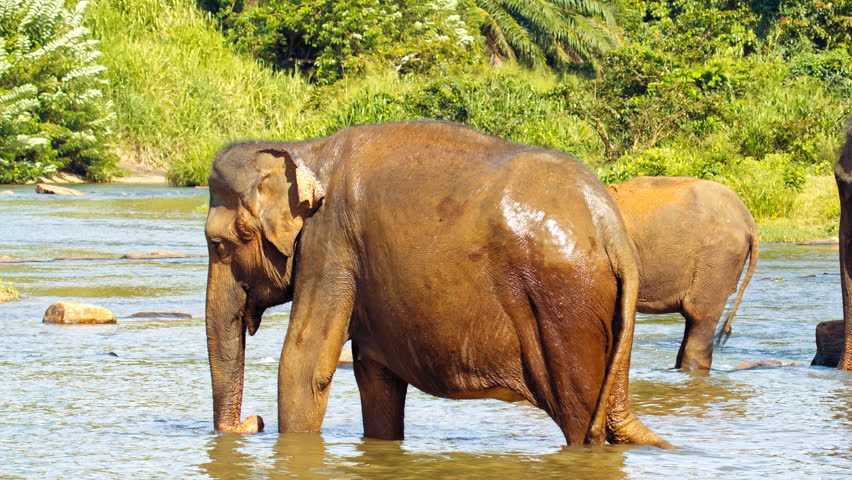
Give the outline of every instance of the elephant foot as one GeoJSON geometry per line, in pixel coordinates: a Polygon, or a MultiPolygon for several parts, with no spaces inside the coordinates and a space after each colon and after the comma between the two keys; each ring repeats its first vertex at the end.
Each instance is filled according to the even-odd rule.
{"type": "Polygon", "coordinates": [[[625,413],[608,415],[607,422],[607,441],[612,444],[627,444],[646,445],[653,446],[665,449],[672,449],[676,447],[660,437],[638,419],[632,411],[625,413]]]}
{"type": "Polygon", "coordinates": [[[264,430],[264,422],[261,416],[253,415],[246,418],[243,422],[238,425],[221,425],[217,427],[217,430],[223,433],[239,433],[243,434],[248,433],[258,433],[264,430]]]}

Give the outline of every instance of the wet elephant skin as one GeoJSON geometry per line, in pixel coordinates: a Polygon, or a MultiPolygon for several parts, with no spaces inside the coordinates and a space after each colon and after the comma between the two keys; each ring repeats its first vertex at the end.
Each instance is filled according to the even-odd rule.
{"type": "Polygon", "coordinates": [[[210,254],[206,316],[216,429],[228,432],[253,432],[264,428],[259,416],[241,420],[245,333],[255,334],[266,308],[293,300],[291,315],[279,366],[278,415],[280,432],[314,432],[320,429],[327,403],[329,388],[342,344],[351,338],[366,437],[403,439],[404,402],[408,384],[438,397],[526,400],[543,409],[559,425],[568,444],[615,442],[668,445],[635,418],[628,404],[627,379],[638,283],[637,269],[621,219],[605,189],[588,169],[565,154],[513,144],[462,126],[440,122],[407,122],[349,128],[325,138],[299,143],[245,142],[227,147],[215,158],[210,181],[211,202],[206,229],[210,254]]]}

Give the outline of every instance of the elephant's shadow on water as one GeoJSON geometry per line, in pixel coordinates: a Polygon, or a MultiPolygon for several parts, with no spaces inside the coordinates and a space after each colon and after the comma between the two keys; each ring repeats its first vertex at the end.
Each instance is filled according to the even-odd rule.
{"type": "Polygon", "coordinates": [[[207,445],[209,462],[199,465],[201,471],[215,479],[266,478],[275,479],[304,478],[310,479],[387,478],[458,478],[483,475],[518,476],[525,478],[534,476],[567,475],[590,479],[615,480],[625,478],[625,452],[637,447],[620,445],[594,447],[560,446],[557,452],[542,455],[451,452],[420,453],[405,448],[402,441],[387,441],[362,438],[356,443],[327,443],[320,433],[280,433],[271,448],[270,459],[260,450],[268,446],[268,442],[252,442],[242,435],[222,434],[212,436],[207,445]]]}

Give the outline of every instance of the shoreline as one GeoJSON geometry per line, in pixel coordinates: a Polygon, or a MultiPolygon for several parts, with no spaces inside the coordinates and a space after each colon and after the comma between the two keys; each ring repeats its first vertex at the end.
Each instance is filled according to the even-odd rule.
{"type": "MultiPolygon", "coordinates": [[[[126,158],[119,163],[118,168],[122,175],[114,177],[109,181],[101,183],[117,185],[144,185],[173,186],[168,182],[166,169],[153,166],[143,165],[126,158]]],[[[801,228],[796,225],[785,225],[784,231],[779,232],[773,227],[770,235],[763,231],[761,235],[761,243],[781,243],[795,245],[826,246],[839,246],[839,241],[837,237],[826,237],[819,235],[809,235],[808,228],[801,228]],[[793,227],[791,232],[789,227],[793,227]]],[[[48,178],[42,177],[28,184],[44,183],[66,185],[91,183],[76,175],[65,173],[58,173],[48,178]]],[[[758,223],[758,230],[767,225],[758,223]]],[[[0,185],[1,190],[4,185],[0,185]]]]}

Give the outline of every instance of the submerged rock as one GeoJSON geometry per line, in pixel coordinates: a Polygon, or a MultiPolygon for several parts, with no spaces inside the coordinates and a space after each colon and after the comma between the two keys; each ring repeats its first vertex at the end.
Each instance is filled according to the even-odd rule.
{"type": "Polygon", "coordinates": [[[37,184],[35,189],[36,193],[43,194],[70,195],[68,196],[84,196],[87,194],[70,188],[53,185],[44,184],[44,183],[37,184]]]}
{"type": "Polygon", "coordinates": [[[837,367],[844,347],[845,335],[845,328],[843,320],[821,321],[816,327],[815,335],[816,339],[817,352],[810,365],[819,366],[837,367]]]}
{"type": "Polygon", "coordinates": [[[733,368],[740,370],[759,368],[772,368],[784,366],[796,365],[796,363],[786,362],[775,360],[761,360],[757,361],[745,362],[733,368]]]}
{"type": "Polygon", "coordinates": [[[7,286],[0,282],[0,304],[10,302],[16,300],[20,298],[20,293],[11,286],[7,286]]]}
{"type": "Polygon", "coordinates": [[[808,241],[798,242],[797,245],[825,246],[834,246],[839,245],[839,237],[829,237],[831,238],[812,240],[808,241]]]}
{"type": "Polygon", "coordinates": [[[137,312],[129,316],[132,318],[192,318],[192,315],[190,313],[181,311],[145,311],[141,312],[137,312]]]}
{"type": "Polygon", "coordinates": [[[155,251],[150,253],[133,252],[126,254],[121,257],[123,259],[153,259],[176,258],[186,258],[190,256],[188,255],[165,251],[155,251]]]}
{"type": "Polygon", "coordinates": [[[116,317],[111,311],[103,307],[79,302],[71,302],[63,301],[52,304],[46,311],[42,323],[72,324],[107,324],[116,323],[116,317]]]}
{"type": "Polygon", "coordinates": [[[55,257],[53,260],[55,261],[76,260],[105,260],[115,258],[113,257],[98,255],[89,256],[79,255],[68,255],[66,256],[55,257]]]}

